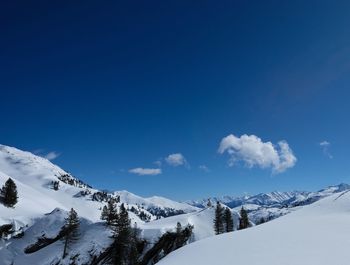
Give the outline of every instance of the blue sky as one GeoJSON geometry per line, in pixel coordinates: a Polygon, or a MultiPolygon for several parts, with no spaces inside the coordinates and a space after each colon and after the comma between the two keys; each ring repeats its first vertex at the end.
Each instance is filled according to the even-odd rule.
{"type": "Polygon", "coordinates": [[[346,1],[222,1],[148,1],[144,2],[116,1],[103,3],[99,1],[61,2],[12,1],[1,5],[0,16],[1,29],[0,62],[0,143],[35,152],[43,156],[50,154],[52,161],[95,187],[113,190],[125,189],[144,196],[161,195],[180,200],[225,194],[236,195],[277,190],[315,190],[327,185],[350,181],[349,147],[350,79],[350,3],[346,1]],[[223,153],[218,152],[222,138],[232,135],[223,153]],[[283,156],[279,141],[288,144],[287,156],[283,156]]]}

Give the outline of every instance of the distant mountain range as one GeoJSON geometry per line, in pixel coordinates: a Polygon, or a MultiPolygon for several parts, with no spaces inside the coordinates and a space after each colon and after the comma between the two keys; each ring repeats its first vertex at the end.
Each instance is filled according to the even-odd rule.
{"type": "Polygon", "coordinates": [[[220,202],[231,208],[235,208],[244,205],[254,205],[268,207],[277,207],[296,206],[309,204],[329,195],[346,190],[350,189],[350,184],[341,183],[341,184],[325,188],[316,192],[302,191],[297,191],[287,192],[275,191],[267,193],[261,193],[256,195],[234,196],[228,196],[228,195],[220,197],[206,198],[198,200],[190,200],[185,202],[195,207],[204,208],[207,206],[208,200],[211,200],[211,202],[220,202]]]}

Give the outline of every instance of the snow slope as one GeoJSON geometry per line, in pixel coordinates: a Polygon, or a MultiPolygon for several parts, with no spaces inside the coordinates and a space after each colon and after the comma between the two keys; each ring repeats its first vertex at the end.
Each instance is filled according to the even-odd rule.
{"type": "MultiPolygon", "coordinates": [[[[214,209],[210,208],[201,209],[197,207],[156,196],[144,198],[126,191],[119,191],[112,194],[105,194],[81,182],[65,171],[45,159],[12,147],[0,145],[0,186],[10,177],[14,180],[18,188],[19,200],[14,208],[8,208],[0,203],[0,226],[6,224],[12,224],[15,231],[5,239],[0,239],[0,265],[19,264],[35,264],[39,265],[56,264],[68,264],[70,259],[75,257],[77,265],[89,263],[91,255],[101,253],[111,243],[110,232],[100,221],[101,209],[106,202],[105,196],[120,196],[121,202],[126,204],[132,223],[136,222],[138,227],[142,229],[142,234],[152,245],[165,231],[174,230],[178,221],[184,226],[188,224],[194,225],[193,236],[191,240],[194,244],[194,250],[184,256],[193,257],[192,263],[180,262],[176,264],[206,264],[197,261],[196,251],[204,246],[205,255],[209,255],[211,251],[205,248],[207,244],[211,248],[224,244],[225,256],[228,251],[240,256],[232,250],[237,248],[240,253],[245,251],[236,245],[236,239],[242,238],[242,243],[247,245],[268,242],[272,248],[265,248],[258,245],[253,249],[257,254],[261,248],[271,256],[271,249],[280,249],[280,244],[297,249],[304,245],[295,238],[292,221],[300,212],[305,214],[305,209],[319,209],[319,203],[309,206],[305,206],[322,198],[350,188],[348,184],[343,184],[327,188],[318,192],[298,193],[281,193],[277,192],[240,197],[237,201],[241,200],[249,212],[249,217],[254,221],[263,217],[267,219],[273,218],[293,212],[285,217],[247,230],[215,237],[213,229],[214,209]],[[65,260],[61,260],[62,248],[62,242],[57,241],[31,254],[25,254],[24,250],[36,242],[43,235],[54,238],[62,226],[68,210],[73,207],[77,211],[81,221],[81,238],[70,250],[70,254],[65,260]],[[140,212],[150,216],[150,222],[145,222],[140,219],[140,212]],[[59,189],[54,191],[52,181],[59,181],[59,189]],[[272,238],[277,240],[269,243],[267,233],[271,233],[272,238]],[[279,220],[286,220],[292,224],[285,225],[279,220]],[[290,228],[289,234],[282,238],[282,230],[287,233],[290,228]],[[225,243],[210,242],[222,239],[225,243]],[[172,216],[157,220],[161,216],[172,216]],[[20,236],[23,231],[23,237],[17,238],[13,236],[20,236]],[[227,247],[231,244],[233,249],[227,247]],[[289,242],[294,242],[292,247],[289,242]],[[98,196],[94,197],[97,192],[98,196]]],[[[333,222],[341,219],[337,217],[322,226],[317,217],[313,218],[309,217],[299,225],[309,222],[306,232],[316,233],[311,226],[315,223],[324,232],[328,226],[333,228],[333,222]]],[[[231,210],[233,214],[235,226],[237,227],[240,205],[231,210]]],[[[282,263],[278,265],[300,265],[303,263],[282,263]]],[[[338,199],[338,203],[349,196],[345,194],[338,199]]],[[[334,209],[345,210],[334,206],[334,209]]],[[[186,246],[183,251],[188,251],[186,246]]],[[[224,197],[229,201],[230,197],[224,197]]],[[[253,261],[248,265],[254,265],[253,261]]],[[[169,257],[170,263],[173,258],[169,257]]]]}
{"type": "MultiPolygon", "coordinates": [[[[210,199],[214,204],[218,201],[238,212],[242,205],[248,212],[249,218],[252,222],[257,224],[261,222],[262,218],[265,221],[269,221],[289,213],[297,209],[298,206],[308,205],[330,195],[350,189],[350,185],[342,183],[341,184],[327,187],[327,188],[314,192],[301,191],[283,192],[276,191],[267,193],[262,193],[255,195],[248,195],[236,197],[230,196],[215,197],[210,199]]],[[[191,205],[201,208],[205,207],[208,201],[208,198],[200,200],[186,201],[191,205]]]]}
{"type": "MultiPolygon", "coordinates": [[[[183,226],[189,224],[194,226],[193,233],[192,241],[197,241],[214,235],[213,222],[215,214],[215,208],[211,207],[196,212],[185,214],[175,216],[153,221],[153,222],[143,224],[141,227],[145,236],[150,239],[156,239],[162,234],[168,231],[174,231],[178,221],[183,226]]],[[[234,227],[237,228],[239,215],[237,211],[231,210],[234,221],[234,227]]]]}
{"type": "MultiPolygon", "coordinates": [[[[33,253],[25,254],[24,250],[31,245],[37,242],[38,238],[44,237],[49,238],[54,238],[59,233],[65,218],[68,212],[57,209],[39,218],[36,218],[32,225],[25,232],[23,237],[19,239],[12,239],[9,241],[0,241],[0,264],[21,264],[49,265],[54,264],[70,264],[70,259],[61,260],[63,247],[63,242],[59,240],[33,253]]],[[[88,264],[91,258],[90,254],[99,254],[112,243],[111,235],[111,231],[107,229],[102,223],[94,223],[86,219],[82,218],[80,220],[80,231],[81,237],[77,243],[70,250],[70,256],[72,257],[76,256],[76,262],[79,264],[88,264]]]]}
{"type": "Polygon", "coordinates": [[[157,209],[155,208],[164,209],[171,209],[179,211],[180,210],[186,213],[193,212],[199,210],[198,208],[187,204],[188,203],[180,203],[163,197],[155,196],[147,198],[144,198],[127,191],[118,191],[114,192],[115,195],[120,196],[121,201],[122,201],[129,204],[138,205],[145,208],[146,209],[157,209]]]}
{"type": "MultiPolygon", "coordinates": [[[[10,176],[13,179],[18,187],[19,200],[14,210],[7,208],[0,204],[1,217],[0,218],[0,224],[12,219],[20,220],[25,223],[30,223],[33,218],[38,217],[57,208],[68,210],[72,207],[76,209],[79,215],[89,220],[94,221],[99,220],[101,203],[84,197],[77,196],[84,188],[77,187],[64,183],[60,181],[60,188],[56,191],[52,189],[52,181],[58,181],[58,177],[69,174],[46,159],[34,155],[29,152],[25,152],[12,147],[0,145],[0,184],[4,183],[10,176]]],[[[98,190],[90,189],[91,193],[95,192],[98,190]]]]}
{"type": "MultiPolygon", "coordinates": [[[[18,187],[19,201],[14,209],[7,208],[0,204],[0,225],[14,219],[30,225],[32,218],[40,217],[56,208],[67,210],[73,207],[78,213],[82,217],[94,222],[100,221],[100,210],[104,203],[92,200],[91,194],[99,191],[90,187],[82,185],[75,186],[64,183],[57,178],[65,174],[74,179],[69,173],[63,170],[46,159],[24,151],[11,147],[0,145],[0,186],[10,177],[13,179],[18,187]],[[56,191],[52,189],[52,181],[60,181],[60,188],[56,191]],[[86,196],[80,195],[82,191],[87,191],[90,193],[86,196]]],[[[121,196],[121,202],[132,206],[138,204],[142,205],[146,209],[165,209],[168,211],[173,210],[187,212],[192,212],[198,209],[185,203],[179,203],[165,198],[157,197],[153,197],[146,199],[125,191],[114,193],[121,196]]],[[[154,220],[155,218],[151,213],[147,212],[154,220]]],[[[136,216],[134,221],[141,222],[136,216]]]]}
{"type": "Polygon", "coordinates": [[[248,229],[211,237],[186,246],[170,254],[157,264],[162,265],[211,265],[215,264],[226,265],[236,264],[241,265],[325,265],[333,264],[344,265],[350,264],[350,254],[349,250],[350,240],[350,192],[346,191],[340,194],[335,194],[316,202],[290,214],[264,224],[248,229]]]}

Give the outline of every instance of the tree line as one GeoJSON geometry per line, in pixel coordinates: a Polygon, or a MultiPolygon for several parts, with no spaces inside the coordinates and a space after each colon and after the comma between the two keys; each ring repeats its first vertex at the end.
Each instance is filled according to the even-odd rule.
{"type": "MultiPolygon", "coordinates": [[[[224,207],[219,203],[221,202],[217,202],[215,209],[214,224],[214,230],[216,235],[224,233],[231,232],[234,230],[234,223],[231,211],[228,207],[224,207]]],[[[240,215],[238,227],[238,231],[249,227],[250,225],[248,215],[246,211],[242,205],[242,207],[240,211],[240,215]]]]}

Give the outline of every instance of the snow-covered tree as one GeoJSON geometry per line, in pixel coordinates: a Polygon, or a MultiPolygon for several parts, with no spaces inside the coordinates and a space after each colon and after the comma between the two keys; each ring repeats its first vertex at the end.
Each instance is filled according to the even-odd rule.
{"type": "Polygon", "coordinates": [[[215,233],[218,234],[224,233],[225,229],[224,228],[224,210],[220,203],[221,202],[217,202],[217,204],[215,210],[214,227],[215,233]]]}
{"type": "Polygon", "coordinates": [[[57,191],[58,189],[59,191],[59,181],[53,181],[53,189],[57,191]]]}
{"type": "Polygon", "coordinates": [[[182,226],[180,222],[177,222],[176,231],[177,234],[181,233],[182,229],[182,226]]]}
{"type": "Polygon", "coordinates": [[[212,204],[210,198],[209,198],[207,203],[207,207],[210,208],[212,207],[212,204]]]}
{"type": "Polygon", "coordinates": [[[240,211],[239,229],[240,230],[248,228],[250,226],[249,221],[248,215],[246,210],[245,210],[243,206],[242,207],[240,211]]]}
{"type": "Polygon", "coordinates": [[[65,220],[65,225],[62,227],[61,232],[64,236],[63,235],[62,239],[64,242],[63,256],[63,260],[67,255],[69,246],[75,241],[79,239],[79,227],[80,223],[78,215],[76,211],[72,208],[68,214],[68,216],[65,220]]]}
{"type": "Polygon", "coordinates": [[[117,209],[116,200],[112,198],[108,201],[107,205],[104,206],[101,213],[101,220],[105,220],[108,226],[109,225],[113,225],[115,226],[117,224],[119,216],[118,213],[117,209]]]}
{"type": "Polygon", "coordinates": [[[5,182],[0,192],[0,194],[1,200],[4,205],[8,207],[13,207],[18,201],[18,196],[17,187],[14,181],[10,178],[5,182]]]}
{"type": "Polygon", "coordinates": [[[228,208],[226,208],[224,212],[224,220],[225,228],[225,232],[232,232],[234,227],[233,224],[233,220],[231,210],[228,208]]]}

